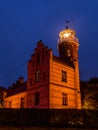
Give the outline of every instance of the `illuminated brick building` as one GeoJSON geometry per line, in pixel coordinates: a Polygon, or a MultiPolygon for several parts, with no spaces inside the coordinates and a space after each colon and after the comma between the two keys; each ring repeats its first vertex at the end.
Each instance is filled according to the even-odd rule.
{"type": "Polygon", "coordinates": [[[52,49],[50,49],[46,46],[44,45],[42,41],[37,42],[37,46],[34,50],[34,53],[32,54],[30,59],[28,62],[28,76],[27,83],[22,83],[15,87],[14,86],[8,91],[4,102],[5,102],[5,107],[16,108],[48,108],[52,109],[59,108],[72,108],[81,109],[81,101],[80,86],[79,79],[78,58],[78,49],[79,43],[78,45],[78,40],[75,35],[75,32],[67,27],[66,28],[66,29],[60,32],[58,42],[58,47],[59,57],[53,55],[52,53],[52,49]]]}
{"type": "Polygon", "coordinates": [[[79,43],[78,45],[78,40],[75,35],[75,32],[72,30],[66,27],[66,29],[60,32],[59,37],[58,43],[58,47],[59,57],[54,56],[52,53],[52,49],[50,49],[41,42],[43,41],[40,41],[38,42],[33,54],[28,62],[28,76],[27,95],[27,107],[30,108],[76,108],[80,109],[81,107],[81,98],[80,89],[79,78],[78,59],[78,49],[79,43]]]}
{"type": "Polygon", "coordinates": [[[4,99],[4,107],[7,108],[26,108],[26,101],[27,87],[27,82],[24,82],[23,77],[20,77],[19,80],[16,81],[16,83],[12,84],[12,86],[8,88],[7,93],[4,99]]]}

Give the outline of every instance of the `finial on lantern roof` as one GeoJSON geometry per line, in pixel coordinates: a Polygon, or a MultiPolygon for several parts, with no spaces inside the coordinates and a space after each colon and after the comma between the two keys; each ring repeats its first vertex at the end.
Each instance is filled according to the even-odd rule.
{"type": "Polygon", "coordinates": [[[66,20],[66,29],[68,29],[68,25],[70,21],[71,20],[66,20]]]}

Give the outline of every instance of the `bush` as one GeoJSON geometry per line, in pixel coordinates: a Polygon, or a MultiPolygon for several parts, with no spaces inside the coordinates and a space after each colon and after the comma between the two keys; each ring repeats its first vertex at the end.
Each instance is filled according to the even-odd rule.
{"type": "Polygon", "coordinates": [[[86,110],[68,109],[0,109],[0,125],[3,126],[20,126],[25,127],[32,126],[47,127],[45,126],[52,127],[73,127],[80,128],[78,127],[92,128],[90,127],[98,128],[98,110],[86,110]]]}

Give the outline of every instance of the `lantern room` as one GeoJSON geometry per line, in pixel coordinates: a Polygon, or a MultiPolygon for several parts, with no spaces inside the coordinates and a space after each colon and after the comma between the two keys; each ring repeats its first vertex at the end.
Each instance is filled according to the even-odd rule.
{"type": "Polygon", "coordinates": [[[66,29],[60,32],[59,35],[59,43],[61,43],[65,41],[71,42],[69,41],[78,42],[78,38],[77,38],[74,30],[67,28],[66,29]]]}

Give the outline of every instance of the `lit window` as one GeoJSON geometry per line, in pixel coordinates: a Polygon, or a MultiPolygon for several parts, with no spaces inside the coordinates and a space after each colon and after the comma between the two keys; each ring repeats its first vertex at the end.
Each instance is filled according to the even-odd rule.
{"type": "Polygon", "coordinates": [[[37,70],[36,73],[36,81],[38,82],[40,79],[40,70],[37,70]]]}
{"type": "Polygon", "coordinates": [[[40,101],[40,94],[41,93],[37,92],[35,94],[35,105],[39,105],[40,101]]]}
{"type": "Polygon", "coordinates": [[[63,82],[67,82],[67,75],[66,71],[62,71],[62,80],[63,82]]]}
{"type": "Polygon", "coordinates": [[[62,105],[63,105],[67,106],[68,104],[68,95],[64,93],[62,93],[62,105]]]}
{"type": "Polygon", "coordinates": [[[21,105],[20,103],[21,106],[19,107],[24,108],[24,98],[21,98],[21,105]]]}

